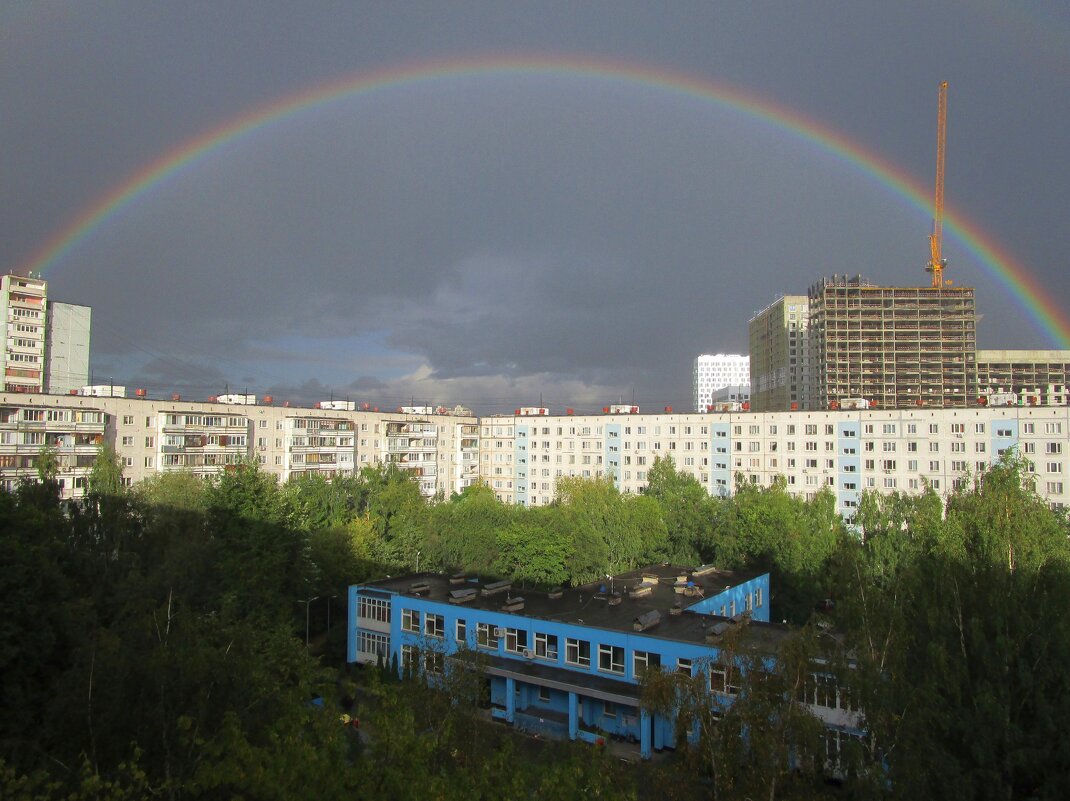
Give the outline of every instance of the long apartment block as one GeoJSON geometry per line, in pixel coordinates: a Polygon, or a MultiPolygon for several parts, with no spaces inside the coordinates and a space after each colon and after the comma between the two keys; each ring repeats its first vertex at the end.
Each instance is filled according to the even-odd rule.
{"type": "Polygon", "coordinates": [[[942,494],[1012,450],[1022,455],[1035,475],[1037,491],[1055,507],[1070,505],[1067,489],[1067,451],[1070,446],[1070,407],[1006,406],[947,409],[834,410],[799,412],[681,414],[622,414],[575,416],[505,416],[481,418],[480,474],[502,502],[542,506],[554,500],[557,478],[609,475],[624,494],[644,492],[656,456],[671,456],[678,470],[692,474],[712,496],[731,495],[736,477],[766,488],[782,477],[789,493],[810,499],[826,487],[836,495],[839,512],[852,518],[863,490],[921,492],[926,482],[942,494]]]}
{"type": "Polygon", "coordinates": [[[1070,471],[1070,406],[977,406],[966,409],[849,409],[787,412],[641,413],[629,411],[592,415],[549,415],[545,409],[481,418],[443,414],[295,408],[259,405],[12,393],[0,395],[0,478],[7,487],[33,474],[42,447],[56,448],[67,497],[82,495],[88,468],[100,444],[112,444],[124,464],[124,480],[131,484],[161,472],[184,470],[207,476],[249,458],[283,481],[303,474],[348,475],[369,464],[392,463],[413,475],[425,497],[448,496],[482,479],[502,502],[537,507],[553,502],[559,478],[609,476],[623,493],[643,493],[656,457],[669,457],[714,496],[731,495],[736,477],[764,488],[782,478],[789,493],[810,498],[826,487],[836,495],[839,512],[851,518],[863,490],[920,492],[926,483],[943,493],[1011,450],[1023,456],[1035,476],[1037,492],[1056,507],[1070,505],[1067,475],[1070,471]]]}
{"type": "Polygon", "coordinates": [[[478,427],[476,418],[441,414],[390,413],[329,408],[309,409],[246,403],[216,403],[117,397],[8,393],[0,394],[0,481],[10,489],[21,479],[35,476],[37,460],[43,448],[54,447],[60,462],[60,477],[65,497],[78,497],[85,492],[87,473],[102,443],[113,446],[123,465],[124,482],[130,485],[160,473],[185,471],[204,476],[216,474],[249,458],[282,481],[305,475],[351,475],[368,465],[392,462],[415,476],[425,497],[446,496],[464,489],[478,479],[478,427]]]}

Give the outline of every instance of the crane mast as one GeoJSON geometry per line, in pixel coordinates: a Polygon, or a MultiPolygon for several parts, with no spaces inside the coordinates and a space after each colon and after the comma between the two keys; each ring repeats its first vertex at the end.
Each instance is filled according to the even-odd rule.
{"type": "Polygon", "coordinates": [[[944,174],[946,129],[947,81],[942,81],[939,86],[938,105],[937,154],[933,227],[930,237],[930,260],[925,270],[932,273],[932,287],[937,288],[942,286],[942,272],[947,260],[942,257],[942,231],[944,196],[944,174]]]}

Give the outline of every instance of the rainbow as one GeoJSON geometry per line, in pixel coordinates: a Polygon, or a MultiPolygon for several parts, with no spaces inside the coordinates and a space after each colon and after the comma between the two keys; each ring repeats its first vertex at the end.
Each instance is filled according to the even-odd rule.
{"type": "MultiPolygon", "coordinates": [[[[488,75],[573,76],[639,85],[715,103],[782,129],[845,162],[923,210],[930,209],[930,190],[898,167],[827,126],[733,86],[669,70],[605,60],[552,56],[494,56],[459,60],[430,61],[358,74],[286,96],[233,118],[166,153],[103,195],[54,235],[31,258],[25,268],[46,276],[70,253],[121,210],[146,195],[171,176],[219,148],[278,121],[334,101],[415,83],[488,75]]],[[[1002,285],[1056,347],[1070,347],[1070,320],[1054,303],[1030,272],[976,225],[960,213],[945,208],[945,225],[1002,285]]]]}

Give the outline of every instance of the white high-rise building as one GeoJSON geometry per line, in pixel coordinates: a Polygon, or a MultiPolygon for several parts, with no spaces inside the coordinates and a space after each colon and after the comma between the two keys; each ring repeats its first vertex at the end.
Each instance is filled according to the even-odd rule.
{"type": "Polygon", "coordinates": [[[693,387],[694,407],[696,411],[703,412],[714,402],[713,397],[715,392],[725,387],[746,385],[750,385],[750,356],[717,353],[713,355],[701,355],[696,358],[694,366],[693,387]]]}
{"type": "Polygon", "coordinates": [[[88,306],[48,301],[47,313],[45,392],[52,394],[67,394],[88,384],[92,309],[88,306]]]}
{"type": "Polygon", "coordinates": [[[42,279],[9,274],[0,277],[0,315],[3,323],[0,329],[0,361],[3,367],[4,378],[3,387],[6,392],[18,392],[31,393],[44,391],[47,291],[47,282],[42,279]]]}

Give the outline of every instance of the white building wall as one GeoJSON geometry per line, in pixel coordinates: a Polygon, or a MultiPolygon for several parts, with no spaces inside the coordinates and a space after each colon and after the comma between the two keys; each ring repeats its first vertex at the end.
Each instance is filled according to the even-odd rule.
{"type": "Polygon", "coordinates": [[[49,301],[47,311],[46,344],[47,365],[44,379],[45,391],[54,394],[66,394],[79,389],[89,382],[89,373],[92,308],[87,306],[49,301]]]}
{"type": "Polygon", "coordinates": [[[1070,407],[981,407],[970,409],[853,410],[757,413],[647,414],[463,417],[218,404],[126,398],[0,393],[0,480],[8,485],[35,474],[30,460],[50,436],[61,449],[67,496],[73,496],[99,444],[112,444],[124,465],[124,479],[131,484],[164,471],[190,469],[204,476],[218,473],[239,459],[254,458],[264,470],[284,480],[296,470],[292,455],[301,449],[335,457],[334,467],[318,462],[325,472],[343,472],[350,456],[353,470],[390,459],[406,469],[418,468],[422,495],[449,497],[480,478],[504,502],[535,506],[552,503],[560,478],[611,475],[622,493],[644,492],[655,457],[669,456],[713,495],[732,493],[735,477],[766,487],[783,477],[788,493],[810,498],[826,486],[835,494],[839,511],[850,518],[862,490],[920,492],[927,483],[943,494],[1011,448],[1028,460],[1040,495],[1054,505],[1070,506],[1070,407]],[[297,446],[295,419],[315,419],[316,436],[332,440],[297,446]],[[63,410],[48,428],[48,410],[63,410]]]}
{"type": "Polygon", "coordinates": [[[694,411],[703,412],[714,402],[713,393],[727,386],[750,385],[750,356],[718,353],[714,355],[701,355],[696,358],[693,371],[693,389],[694,411]]]}

